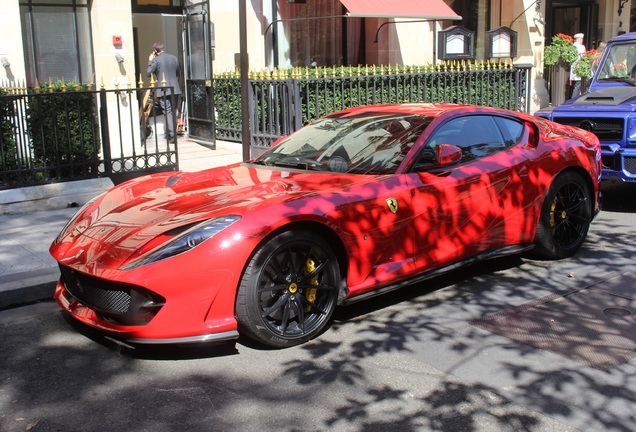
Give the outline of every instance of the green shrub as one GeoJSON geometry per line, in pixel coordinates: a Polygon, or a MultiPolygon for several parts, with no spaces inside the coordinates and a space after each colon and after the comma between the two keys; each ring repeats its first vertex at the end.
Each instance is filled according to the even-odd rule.
{"type": "Polygon", "coordinates": [[[17,127],[14,125],[15,111],[14,100],[6,89],[0,87],[0,171],[8,171],[15,170],[18,164],[17,157],[17,152],[15,136],[17,127]]]}
{"type": "Polygon", "coordinates": [[[29,136],[36,165],[44,167],[43,176],[48,179],[64,179],[82,176],[96,176],[97,168],[99,163],[98,152],[100,148],[99,130],[95,97],[85,85],[70,83],[59,82],[51,84],[44,84],[30,90],[27,112],[29,136]]]}

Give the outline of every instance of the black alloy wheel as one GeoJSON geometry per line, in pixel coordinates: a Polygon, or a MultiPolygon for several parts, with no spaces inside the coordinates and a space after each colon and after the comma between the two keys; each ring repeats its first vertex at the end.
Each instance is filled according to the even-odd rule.
{"type": "Polygon", "coordinates": [[[558,176],[550,187],[542,208],[535,240],[536,251],[540,257],[550,259],[559,259],[571,256],[580,248],[587,235],[592,218],[592,204],[589,190],[580,175],[571,172],[567,172],[558,176]]]}
{"type": "Polygon", "coordinates": [[[236,312],[240,331],[248,337],[272,347],[280,348],[300,344],[314,337],[322,331],[330,320],[337,303],[340,274],[339,264],[333,251],[327,242],[313,234],[305,231],[289,231],[278,235],[263,245],[255,254],[246,268],[239,287],[236,305],[236,312]]]}

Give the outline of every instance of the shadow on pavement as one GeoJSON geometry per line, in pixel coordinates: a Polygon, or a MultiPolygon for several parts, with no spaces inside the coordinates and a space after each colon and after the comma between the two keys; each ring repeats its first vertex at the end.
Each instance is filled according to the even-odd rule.
{"type": "Polygon", "coordinates": [[[601,183],[601,190],[603,194],[603,207],[601,211],[631,213],[636,213],[636,200],[632,199],[636,191],[636,183],[630,183],[605,181],[601,183]]]}

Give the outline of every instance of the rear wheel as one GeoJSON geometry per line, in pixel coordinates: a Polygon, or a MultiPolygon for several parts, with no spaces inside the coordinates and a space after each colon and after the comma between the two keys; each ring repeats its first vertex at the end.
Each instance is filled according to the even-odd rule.
{"type": "Polygon", "coordinates": [[[536,251],[540,257],[550,259],[559,259],[571,256],[579,249],[586,237],[592,218],[591,200],[589,191],[583,179],[575,173],[564,173],[556,178],[549,190],[543,205],[535,239],[536,251]]]}
{"type": "Polygon", "coordinates": [[[259,249],[249,263],[242,278],[237,295],[236,312],[241,332],[247,336],[272,347],[285,347],[300,344],[314,337],[323,330],[329,321],[336,306],[340,281],[339,265],[332,249],[324,240],[306,231],[289,231],[274,237],[259,249]]]}

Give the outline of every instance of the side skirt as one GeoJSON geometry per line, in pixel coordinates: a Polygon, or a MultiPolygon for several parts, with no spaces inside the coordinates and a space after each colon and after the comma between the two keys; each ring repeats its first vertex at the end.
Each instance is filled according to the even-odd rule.
{"type": "Polygon", "coordinates": [[[365,292],[359,295],[349,298],[341,298],[338,304],[344,306],[352,304],[408,286],[417,283],[448,273],[463,267],[469,266],[481,262],[501,257],[519,254],[534,249],[534,244],[526,244],[522,245],[513,245],[491,250],[467,259],[453,263],[448,265],[422,274],[397,283],[373,290],[365,292]]]}

